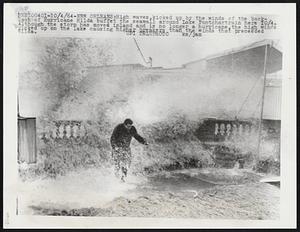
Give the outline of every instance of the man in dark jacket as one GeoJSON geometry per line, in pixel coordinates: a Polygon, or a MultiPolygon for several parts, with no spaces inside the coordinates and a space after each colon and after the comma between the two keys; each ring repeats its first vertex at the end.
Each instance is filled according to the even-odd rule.
{"type": "Polygon", "coordinates": [[[130,167],[132,156],[130,146],[131,140],[133,136],[137,141],[141,143],[141,144],[148,145],[148,144],[145,139],[138,134],[136,129],[133,125],[133,121],[130,119],[126,119],[124,122],[116,126],[113,132],[110,140],[112,148],[112,157],[114,162],[115,168],[115,173],[118,178],[120,169],[122,173],[121,179],[122,181],[126,181],[123,179],[127,176],[128,168],[130,167]]]}

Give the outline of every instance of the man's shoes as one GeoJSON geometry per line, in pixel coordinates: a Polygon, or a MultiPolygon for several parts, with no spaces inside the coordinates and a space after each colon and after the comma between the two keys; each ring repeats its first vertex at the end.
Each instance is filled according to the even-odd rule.
{"type": "Polygon", "coordinates": [[[121,180],[124,184],[125,180],[125,177],[123,176],[122,175],[121,180]]]}
{"type": "Polygon", "coordinates": [[[122,172],[126,178],[127,175],[127,169],[124,167],[122,167],[122,172]]]}
{"type": "Polygon", "coordinates": [[[117,179],[121,178],[120,177],[120,175],[118,171],[114,171],[116,172],[114,174],[117,179]]]}

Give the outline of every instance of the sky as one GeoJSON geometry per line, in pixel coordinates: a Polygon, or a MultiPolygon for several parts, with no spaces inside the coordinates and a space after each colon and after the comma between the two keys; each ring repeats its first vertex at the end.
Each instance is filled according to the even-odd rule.
{"type": "MultiPolygon", "coordinates": [[[[215,35],[204,36],[200,38],[168,37],[136,37],[136,40],[145,58],[152,57],[153,66],[168,68],[179,67],[183,64],[215,54],[230,49],[236,48],[266,39],[271,39],[279,43],[279,36],[273,33],[274,34],[232,35],[215,36],[215,35]]],[[[111,64],[123,64],[138,63],[146,65],[143,60],[134,41],[133,37],[119,36],[121,37],[111,37],[106,36],[97,38],[101,44],[106,43],[111,45],[114,58],[111,64]]],[[[23,36],[25,37],[21,37],[21,65],[27,66],[27,62],[36,56],[40,51],[40,47],[37,41],[32,37],[23,36]]]]}
{"type": "MultiPolygon", "coordinates": [[[[159,67],[170,68],[179,67],[186,63],[231,49],[251,44],[251,43],[267,39],[272,39],[276,42],[280,41],[278,35],[272,34],[268,34],[262,35],[256,34],[254,35],[234,35],[208,36],[196,39],[192,38],[172,37],[167,38],[155,37],[136,37],[136,40],[145,58],[152,57],[153,63],[153,67],[159,67]]],[[[132,37],[127,37],[123,36],[117,37],[116,36],[112,37],[104,36],[106,37],[96,37],[100,44],[106,43],[111,47],[111,51],[113,55],[113,60],[110,64],[133,64],[138,63],[144,65],[146,65],[143,60],[132,37]]],[[[44,46],[40,41],[42,40],[34,37],[22,36],[20,42],[20,71],[25,70],[31,67],[39,57],[39,54],[43,52],[41,48],[44,46]]],[[[20,108],[24,113],[26,115],[32,115],[40,106],[37,100],[31,101],[32,98],[36,99],[35,95],[28,90],[26,96],[24,95],[20,101],[20,108]]]]}

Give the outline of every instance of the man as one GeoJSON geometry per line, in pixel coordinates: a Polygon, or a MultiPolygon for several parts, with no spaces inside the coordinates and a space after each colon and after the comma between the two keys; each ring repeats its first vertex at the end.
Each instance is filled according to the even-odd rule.
{"type": "Polygon", "coordinates": [[[133,121],[130,119],[126,119],[124,122],[116,126],[113,132],[110,140],[112,148],[112,157],[114,162],[115,168],[115,174],[118,178],[119,176],[119,172],[121,169],[121,180],[124,182],[127,175],[128,169],[130,167],[132,156],[130,146],[131,140],[133,136],[137,141],[141,143],[141,144],[148,145],[147,141],[142,137],[138,134],[136,129],[133,125],[133,121]]]}

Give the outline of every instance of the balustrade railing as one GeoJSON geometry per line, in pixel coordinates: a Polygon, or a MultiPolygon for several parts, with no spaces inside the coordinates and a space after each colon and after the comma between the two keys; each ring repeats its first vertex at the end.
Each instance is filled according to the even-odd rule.
{"type": "Polygon", "coordinates": [[[214,131],[215,136],[229,137],[236,136],[248,136],[255,135],[257,132],[257,128],[255,125],[238,123],[215,123],[215,133],[214,131]]]}
{"type": "Polygon", "coordinates": [[[257,135],[258,131],[257,123],[249,121],[243,121],[231,120],[233,121],[225,120],[207,119],[200,125],[196,132],[197,137],[204,142],[219,142],[227,140],[235,139],[239,138],[241,139],[253,138],[257,135]]]}
{"type": "Polygon", "coordinates": [[[45,139],[64,139],[81,138],[85,137],[87,133],[86,129],[84,126],[82,121],[73,121],[67,120],[69,121],[55,121],[51,124],[44,128],[43,128],[41,133],[40,138],[45,139]]]}
{"type": "MultiPolygon", "coordinates": [[[[253,136],[257,133],[257,127],[255,124],[238,122],[222,121],[218,121],[216,122],[210,123],[206,125],[200,134],[205,137],[205,133],[209,137],[213,139],[214,138],[219,140],[228,139],[238,136],[242,137],[253,136]]],[[[71,139],[75,138],[76,139],[83,138],[87,135],[87,131],[84,125],[83,121],[67,120],[62,120],[58,121],[55,121],[51,124],[44,128],[40,134],[40,138],[45,139],[71,139]]]]}

